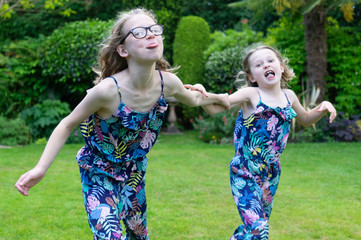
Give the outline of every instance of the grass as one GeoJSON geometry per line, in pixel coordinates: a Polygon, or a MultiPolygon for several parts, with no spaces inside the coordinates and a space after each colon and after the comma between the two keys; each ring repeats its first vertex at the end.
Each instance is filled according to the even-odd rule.
{"type": "MultiPolygon", "coordinates": [[[[162,240],[227,240],[241,221],[233,201],[229,185],[228,166],[233,154],[233,145],[209,145],[198,140],[195,132],[189,132],[178,136],[161,135],[156,145],[150,153],[146,187],[148,206],[148,225],[151,239],[162,240]]],[[[340,240],[361,239],[361,143],[306,143],[304,144],[289,144],[281,158],[282,166],[282,175],[270,222],[270,240],[307,240],[311,239],[332,240],[340,240]]],[[[44,146],[34,145],[9,149],[0,149],[0,240],[31,239],[46,239],[79,240],[92,239],[82,201],[79,173],[74,156],[81,145],[70,144],[65,146],[42,181],[30,191],[30,197],[21,196],[13,186],[20,175],[35,165],[42,152],[44,146]]]]}

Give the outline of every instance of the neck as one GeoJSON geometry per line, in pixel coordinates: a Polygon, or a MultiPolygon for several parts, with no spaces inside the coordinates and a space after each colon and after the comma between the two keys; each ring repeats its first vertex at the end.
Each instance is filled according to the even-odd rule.
{"type": "Polygon", "coordinates": [[[140,90],[148,89],[148,87],[152,86],[152,85],[154,81],[155,63],[147,65],[131,64],[128,63],[128,69],[127,69],[130,79],[129,84],[132,88],[140,90]]]}

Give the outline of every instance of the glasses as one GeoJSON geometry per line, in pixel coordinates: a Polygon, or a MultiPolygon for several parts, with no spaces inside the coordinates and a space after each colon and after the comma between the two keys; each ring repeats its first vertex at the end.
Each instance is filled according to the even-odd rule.
{"type": "Polygon", "coordinates": [[[122,44],[129,35],[132,34],[136,39],[140,39],[146,37],[147,35],[148,30],[156,36],[161,35],[163,32],[164,26],[160,24],[155,24],[148,27],[137,27],[132,29],[121,39],[120,44],[122,44]]]}

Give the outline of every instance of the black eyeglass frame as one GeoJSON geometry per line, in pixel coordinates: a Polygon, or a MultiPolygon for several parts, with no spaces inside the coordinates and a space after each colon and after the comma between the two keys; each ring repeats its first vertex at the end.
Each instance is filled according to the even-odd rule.
{"type": "Polygon", "coordinates": [[[120,44],[122,44],[129,35],[131,34],[137,39],[141,39],[146,37],[148,33],[148,29],[149,30],[156,36],[162,35],[164,31],[164,25],[160,24],[154,24],[148,27],[136,27],[132,29],[120,40],[120,44]],[[138,28],[146,29],[145,30],[145,34],[144,36],[139,38],[134,35],[133,31],[138,28]],[[154,34],[151,29],[151,28],[155,26],[161,26],[162,30],[163,31],[159,34],[154,34]]]}

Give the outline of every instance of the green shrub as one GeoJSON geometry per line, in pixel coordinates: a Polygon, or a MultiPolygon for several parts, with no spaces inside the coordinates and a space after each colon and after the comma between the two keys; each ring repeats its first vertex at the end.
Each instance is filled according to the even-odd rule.
{"type": "Polygon", "coordinates": [[[49,36],[45,40],[43,44],[44,49],[41,64],[43,71],[43,75],[52,79],[56,82],[68,87],[63,90],[72,93],[83,93],[91,84],[95,78],[95,74],[92,70],[92,66],[96,63],[99,45],[112,25],[112,22],[107,22],[96,20],[89,20],[87,21],[79,21],[66,24],[64,27],[57,29],[49,36]]]}
{"type": "MultiPolygon", "coordinates": [[[[256,32],[252,30],[245,24],[242,31],[236,31],[232,29],[229,29],[223,32],[217,31],[211,34],[211,43],[204,53],[207,60],[212,53],[222,51],[226,49],[238,46],[243,47],[247,47],[253,43],[263,41],[263,34],[260,32],[256,32]]],[[[241,54],[238,58],[242,58],[241,54]]]]}
{"type": "Polygon", "coordinates": [[[204,64],[205,60],[203,56],[203,53],[207,48],[210,42],[210,33],[208,24],[205,20],[199,17],[192,16],[188,16],[181,19],[178,26],[176,31],[173,49],[174,51],[173,59],[175,65],[178,65],[182,67],[178,70],[178,75],[181,80],[187,83],[198,83],[203,82],[204,78],[204,64]]]}
{"type": "Polygon", "coordinates": [[[0,46],[0,111],[2,115],[8,118],[16,118],[19,112],[20,112],[25,108],[30,106],[46,93],[48,85],[45,79],[41,77],[40,60],[41,44],[44,38],[41,36],[37,39],[28,38],[24,40],[9,42],[0,46]]]}
{"type": "MultiPolygon", "coordinates": [[[[205,61],[203,53],[207,48],[210,42],[210,31],[207,23],[203,18],[192,16],[188,16],[181,19],[176,30],[175,38],[173,48],[173,60],[175,65],[181,66],[178,72],[178,77],[185,83],[193,84],[198,83],[204,83],[204,65],[205,61]]],[[[183,106],[182,112],[184,116],[184,119],[190,119],[199,115],[199,108],[190,108],[183,106]]]]}
{"type": "Polygon", "coordinates": [[[233,108],[221,113],[215,114],[213,117],[209,116],[205,117],[201,116],[193,120],[193,125],[195,129],[199,131],[199,138],[206,142],[213,143],[233,143],[233,139],[234,125],[238,115],[238,108],[233,108]]]}
{"type": "Polygon", "coordinates": [[[70,109],[68,103],[62,102],[58,100],[46,100],[31,107],[21,112],[21,117],[25,120],[26,124],[30,127],[31,134],[34,139],[42,138],[44,137],[48,138],[51,134],[54,129],[61,120],[70,113],[70,109]]]}
{"type": "Polygon", "coordinates": [[[236,46],[234,47],[226,48],[225,50],[213,52],[208,59],[205,65],[205,75],[207,80],[205,84],[206,89],[211,92],[222,93],[227,92],[231,93],[234,89],[234,82],[236,78],[237,73],[242,69],[242,57],[241,57],[243,49],[241,46],[236,46]]]}
{"type": "Polygon", "coordinates": [[[338,111],[345,112],[348,117],[360,113],[361,105],[361,62],[360,58],[361,52],[361,32],[355,27],[339,27],[336,22],[329,19],[330,24],[328,27],[328,55],[327,53],[329,77],[327,77],[328,89],[326,93],[329,98],[335,101],[335,105],[338,111]]]}
{"type": "Polygon", "coordinates": [[[262,41],[263,38],[261,33],[254,32],[245,26],[243,31],[239,32],[234,30],[228,30],[224,32],[216,32],[211,35],[212,42],[205,52],[205,56],[207,59],[205,66],[205,78],[206,76],[205,86],[208,91],[219,93],[224,92],[233,92],[237,73],[242,69],[243,49],[249,45],[256,42],[262,41]]]}
{"type": "Polygon", "coordinates": [[[29,143],[30,139],[30,133],[28,125],[27,127],[24,120],[19,118],[15,119],[8,119],[2,116],[0,116],[0,144],[3,145],[24,145],[29,143]]]}

